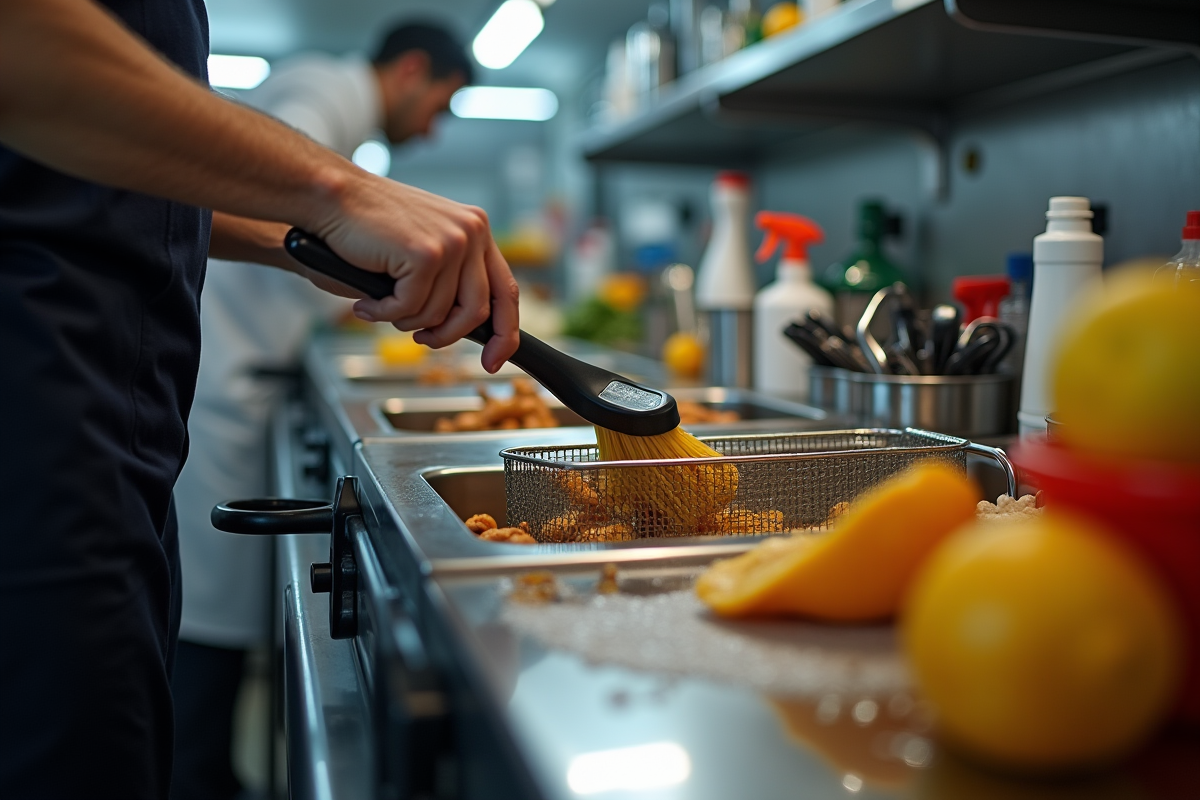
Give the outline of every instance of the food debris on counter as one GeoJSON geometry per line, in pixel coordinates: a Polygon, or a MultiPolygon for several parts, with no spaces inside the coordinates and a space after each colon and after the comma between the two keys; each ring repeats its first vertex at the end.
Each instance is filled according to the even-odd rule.
{"type": "Polygon", "coordinates": [[[590,595],[571,602],[529,601],[529,583],[539,572],[517,578],[500,615],[506,625],[549,648],[574,653],[593,664],[609,664],[668,675],[697,677],[764,690],[777,695],[819,698],[833,692],[842,697],[887,699],[898,692],[910,691],[910,680],[896,644],[895,630],[889,625],[832,626],[804,621],[752,621],[732,625],[711,615],[690,589],[647,595],[621,593],[590,595]]]}
{"type": "Polygon", "coordinates": [[[519,574],[513,580],[513,586],[508,598],[510,602],[536,605],[555,603],[561,599],[561,592],[557,581],[553,573],[548,571],[538,571],[519,574]]]}
{"type": "Polygon", "coordinates": [[[978,503],[976,507],[976,515],[978,519],[988,521],[1010,521],[1016,519],[1036,518],[1042,516],[1043,510],[1041,500],[1041,491],[1037,495],[1027,494],[1018,499],[1007,495],[1000,495],[994,504],[985,500],[978,503]]]}
{"type": "Polygon", "coordinates": [[[616,564],[610,563],[604,565],[601,571],[601,575],[596,587],[596,593],[600,595],[606,595],[619,593],[620,589],[617,581],[618,571],[616,564]]]}

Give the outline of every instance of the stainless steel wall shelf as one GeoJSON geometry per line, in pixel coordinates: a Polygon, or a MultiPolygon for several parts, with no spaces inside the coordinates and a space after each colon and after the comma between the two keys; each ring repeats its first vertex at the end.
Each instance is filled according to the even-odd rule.
{"type": "Polygon", "coordinates": [[[945,143],[955,111],[980,95],[1004,102],[1006,87],[1021,86],[1022,95],[1064,87],[1064,80],[1078,82],[1200,49],[1200,3],[1195,0],[1116,0],[1099,4],[1062,0],[1029,0],[1006,12],[1007,0],[852,0],[827,16],[734,54],[723,61],[691,73],[663,89],[647,107],[628,120],[591,129],[581,137],[582,150],[588,160],[678,163],[745,167],[764,157],[774,146],[837,122],[860,121],[904,127],[939,145],[945,143]]]}

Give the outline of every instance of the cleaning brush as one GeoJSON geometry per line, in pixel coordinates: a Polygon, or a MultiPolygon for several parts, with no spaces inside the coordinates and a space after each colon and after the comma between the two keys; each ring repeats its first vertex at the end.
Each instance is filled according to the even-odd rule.
{"type": "MultiPolygon", "coordinates": [[[[613,469],[607,472],[607,495],[616,501],[623,511],[641,520],[644,528],[652,530],[659,523],[673,524],[696,530],[724,509],[736,496],[738,485],[738,470],[735,464],[668,464],[656,463],[650,466],[613,469]]],[[[595,431],[601,461],[650,461],[717,458],[722,455],[679,427],[658,435],[632,436],[596,425],[595,431]]]]}

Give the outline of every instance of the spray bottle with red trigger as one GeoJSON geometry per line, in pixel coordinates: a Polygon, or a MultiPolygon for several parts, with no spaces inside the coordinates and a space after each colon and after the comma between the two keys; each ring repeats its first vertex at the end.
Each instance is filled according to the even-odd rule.
{"type": "Polygon", "coordinates": [[[815,222],[797,214],[763,211],[756,215],[756,225],[767,233],[756,254],[758,262],[764,262],[773,255],[779,244],[783,242],[783,253],[777,267],[776,280],[757,293],[754,302],[754,383],[757,390],[802,400],[807,398],[809,387],[808,372],[812,359],[784,336],[783,331],[792,322],[802,317],[812,308],[832,317],[834,301],[831,295],[812,281],[807,252],[808,245],[823,242],[823,232],[815,222]]]}

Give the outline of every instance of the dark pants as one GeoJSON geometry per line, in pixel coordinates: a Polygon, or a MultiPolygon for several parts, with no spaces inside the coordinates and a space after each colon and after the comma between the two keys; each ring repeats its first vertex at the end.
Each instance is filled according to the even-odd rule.
{"type": "MultiPolygon", "coordinates": [[[[170,679],[180,609],[177,532],[173,509],[161,537],[142,531],[162,545],[170,583],[132,567],[121,547],[89,549],[86,563],[72,563],[72,558],[12,560],[0,574],[0,607],[6,609],[3,642],[0,646],[0,793],[6,800],[35,799],[164,798],[169,788],[173,745],[173,725],[170,679]]],[[[67,534],[34,526],[5,532],[4,540],[23,536],[29,544],[67,534]]],[[[62,554],[72,551],[41,542],[62,554]]]]}
{"type": "Polygon", "coordinates": [[[211,647],[181,640],[178,647],[171,687],[175,703],[176,723],[176,747],[170,800],[228,800],[238,795],[242,786],[233,772],[231,751],[234,708],[243,675],[246,651],[211,647]]]}

